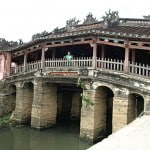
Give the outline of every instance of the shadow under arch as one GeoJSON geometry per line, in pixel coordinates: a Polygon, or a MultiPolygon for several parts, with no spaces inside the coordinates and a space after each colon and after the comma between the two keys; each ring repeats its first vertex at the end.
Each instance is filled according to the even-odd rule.
{"type": "Polygon", "coordinates": [[[97,123],[95,124],[99,124],[99,127],[96,128],[99,128],[100,133],[98,134],[102,134],[98,136],[100,136],[100,139],[104,138],[111,134],[112,134],[112,122],[113,106],[113,99],[114,95],[113,90],[106,86],[100,86],[95,89],[96,94],[95,92],[95,106],[94,106],[96,110],[96,116],[95,120],[97,123]]]}
{"type": "Polygon", "coordinates": [[[81,112],[82,102],[81,93],[83,93],[83,89],[80,87],[78,87],[74,84],[58,84],[57,87],[58,88],[57,93],[57,116],[58,120],[63,120],[61,119],[68,120],[80,120],[81,112]]]}
{"type": "Polygon", "coordinates": [[[23,97],[23,101],[25,102],[24,105],[24,110],[22,111],[25,111],[26,115],[25,114],[27,122],[31,122],[31,115],[32,107],[34,92],[34,86],[32,82],[24,82],[23,87],[23,94],[24,92],[23,97]]]}
{"type": "Polygon", "coordinates": [[[139,116],[142,115],[142,114],[144,110],[144,100],[143,96],[139,95],[141,94],[135,93],[130,93],[128,96],[128,105],[127,118],[127,122],[128,124],[134,120],[139,116]]]}
{"type": "Polygon", "coordinates": [[[11,113],[15,110],[16,104],[16,85],[14,84],[11,85],[9,85],[7,95],[7,105],[6,103],[7,107],[7,111],[9,111],[5,113],[11,113]]]}

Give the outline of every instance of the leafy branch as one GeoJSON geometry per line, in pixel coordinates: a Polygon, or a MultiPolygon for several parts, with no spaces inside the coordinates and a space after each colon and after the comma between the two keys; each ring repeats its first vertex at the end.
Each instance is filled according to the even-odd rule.
{"type": "Polygon", "coordinates": [[[81,87],[83,90],[85,87],[84,81],[83,83],[80,78],[78,78],[77,85],[77,87],[81,87]]]}
{"type": "MultiPolygon", "coordinates": [[[[95,104],[93,100],[92,100],[87,96],[85,96],[82,92],[81,95],[80,95],[82,99],[85,103],[85,107],[87,108],[89,106],[94,106],[95,104]]],[[[78,78],[77,85],[77,87],[82,87],[80,88],[85,89],[85,85],[83,81],[82,82],[80,78],[78,78]]]]}
{"type": "Polygon", "coordinates": [[[82,100],[85,102],[85,107],[87,108],[89,106],[94,106],[95,105],[94,101],[92,101],[89,97],[84,95],[81,93],[82,100]]]}

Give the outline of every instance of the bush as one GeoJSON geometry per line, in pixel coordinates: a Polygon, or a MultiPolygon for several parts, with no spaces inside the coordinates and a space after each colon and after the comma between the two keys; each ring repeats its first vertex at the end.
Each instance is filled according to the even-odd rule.
{"type": "Polygon", "coordinates": [[[5,127],[9,125],[10,121],[10,115],[12,114],[8,114],[0,118],[0,127],[5,127]]]}

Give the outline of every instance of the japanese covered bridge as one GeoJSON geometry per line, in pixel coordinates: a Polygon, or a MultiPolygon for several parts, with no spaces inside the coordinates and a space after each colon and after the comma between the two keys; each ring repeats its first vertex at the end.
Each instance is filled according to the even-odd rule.
{"type": "Polygon", "coordinates": [[[104,16],[102,21],[98,21],[90,13],[80,25],[76,19],[67,20],[65,28],[56,28],[53,32],[34,35],[31,41],[10,49],[1,50],[1,55],[3,67],[3,77],[5,81],[5,91],[10,99],[15,103],[13,112],[11,118],[12,122],[16,124],[24,124],[30,121],[32,127],[41,129],[53,126],[57,123],[56,120],[60,118],[62,119],[67,117],[71,119],[76,119],[80,120],[80,137],[90,140],[95,141],[103,138],[126,125],[132,121],[138,116],[142,114],[150,114],[150,28],[150,19],[141,19],[119,18],[118,13],[111,11],[104,16]],[[68,51],[74,56],[69,60],[64,58],[68,51]]]}

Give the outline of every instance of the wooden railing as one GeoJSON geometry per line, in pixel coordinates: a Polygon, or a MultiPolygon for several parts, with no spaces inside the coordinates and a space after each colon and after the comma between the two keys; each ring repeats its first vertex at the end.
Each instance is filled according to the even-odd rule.
{"type": "Polygon", "coordinates": [[[122,60],[108,59],[104,58],[106,59],[101,58],[97,58],[97,68],[106,69],[104,70],[108,69],[106,70],[112,70],[116,71],[123,72],[124,66],[124,64],[122,60]]]}
{"type": "MultiPolygon", "coordinates": [[[[96,58],[96,67],[97,68],[93,67],[93,59],[91,58],[76,58],[74,59],[69,61],[64,59],[49,59],[45,60],[44,64],[41,63],[41,61],[33,62],[26,64],[26,67],[25,65],[21,65],[16,67],[12,67],[11,70],[11,75],[18,74],[22,74],[22,73],[35,71],[41,69],[47,69],[51,68],[56,69],[54,68],[59,68],[62,70],[66,68],[75,69],[85,68],[90,69],[95,69],[100,70],[98,69],[105,70],[109,70],[117,72],[124,72],[124,61],[120,60],[110,59],[96,58]]],[[[143,65],[135,63],[131,63],[129,62],[128,72],[125,73],[141,76],[148,77],[150,77],[150,66],[146,65],[143,64],[143,65]]]]}
{"type": "Polygon", "coordinates": [[[150,66],[144,64],[140,64],[139,62],[139,64],[137,63],[131,62],[133,63],[129,63],[129,73],[132,74],[136,74],[137,75],[149,77],[150,75],[150,66]]]}
{"type": "Polygon", "coordinates": [[[92,68],[92,58],[77,58],[69,61],[65,59],[49,59],[45,61],[45,68],[60,68],[58,67],[65,68],[89,68],[87,69],[92,68]]]}

